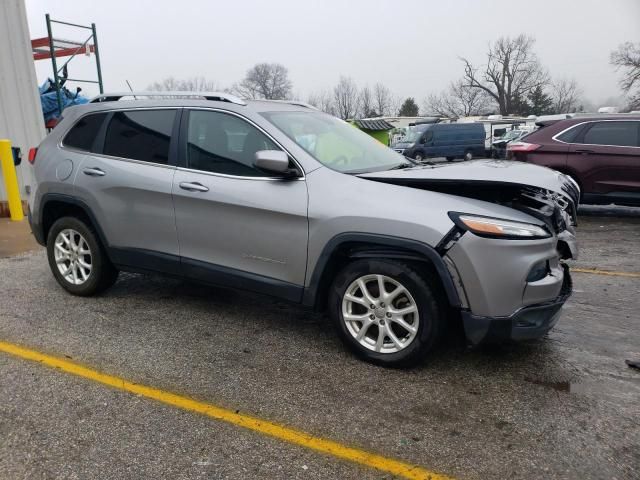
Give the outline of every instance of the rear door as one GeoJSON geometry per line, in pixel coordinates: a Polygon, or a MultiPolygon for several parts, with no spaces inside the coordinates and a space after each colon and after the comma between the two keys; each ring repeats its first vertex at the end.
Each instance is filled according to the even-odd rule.
{"type": "Polygon", "coordinates": [[[177,127],[178,109],[136,109],[109,113],[96,141],[95,153],[88,153],[78,171],[75,182],[76,196],[89,206],[105,236],[114,262],[126,265],[149,268],[164,271],[164,265],[154,262],[154,258],[179,267],[177,236],[171,191],[175,166],[171,164],[172,152],[177,146],[172,139],[172,130],[177,127]]]}
{"type": "Polygon", "coordinates": [[[181,165],[174,178],[173,190],[181,257],[184,273],[192,278],[274,294],[296,300],[300,300],[305,276],[308,233],[307,210],[307,190],[304,178],[289,180],[275,178],[253,167],[256,150],[282,150],[269,136],[246,119],[230,112],[206,109],[185,110],[181,131],[181,165]]]}
{"type": "Polygon", "coordinates": [[[568,166],[581,173],[583,184],[584,193],[603,194],[626,196],[637,196],[640,200],[640,121],[607,120],[603,121],[591,122],[574,141],[569,150],[568,166]]]}

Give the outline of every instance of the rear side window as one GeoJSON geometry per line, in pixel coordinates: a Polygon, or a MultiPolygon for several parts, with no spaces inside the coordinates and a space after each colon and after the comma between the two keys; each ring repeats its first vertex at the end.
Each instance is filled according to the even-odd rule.
{"type": "Polygon", "coordinates": [[[98,114],[92,114],[82,117],[69,131],[64,138],[62,145],[83,151],[94,152],[93,145],[100,129],[107,115],[106,113],[100,113],[98,114]]]}
{"type": "Polygon", "coordinates": [[[639,122],[612,121],[608,122],[598,122],[593,124],[585,133],[582,143],[587,144],[603,145],[622,146],[631,146],[635,147],[640,146],[638,139],[639,135],[639,122]]]}
{"type": "Polygon", "coordinates": [[[278,146],[259,130],[247,122],[233,115],[212,111],[194,110],[189,112],[187,151],[187,164],[189,168],[216,173],[239,176],[269,176],[254,167],[255,153],[261,150],[281,150],[278,146]]]}
{"type": "Polygon", "coordinates": [[[570,143],[574,142],[580,133],[583,129],[584,125],[577,125],[564,132],[557,136],[557,139],[563,142],[570,143]]]}
{"type": "Polygon", "coordinates": [[[121,111],[114,114],[107,129],[103,153],[112,156],[131,159],[160,164],[168,164],[170,139],[176,112],[175,110],[139,110],[135,111],[121,111]]]}

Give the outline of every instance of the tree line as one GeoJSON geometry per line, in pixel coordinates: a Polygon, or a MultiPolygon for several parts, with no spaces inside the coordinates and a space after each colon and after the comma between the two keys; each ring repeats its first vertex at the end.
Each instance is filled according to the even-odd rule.
{"type": "MultiPolygon", "coordinates": [[[[540,115],[584,111],[582,90],[575,79],[553,78],[541,63],[534,50],[535,38],[524,34],[513,37],[502,37],[490,45],[483,62],[476,62],[461,56],[462,76],[442,92],[432,94],[425,98],[420,109],[413,96],[402,100],[382,83],[359,87],[353,79],[342,75],[335,86],[311,92],[304,101],[323,111],[344,119],[390,116],[407,116],[430,115],[456,118],[460,117],[496,113],[504,115],[540,115]]],[[[249,69],[242,80],[224,90],[248,99],[303,100],[295,93],[286,67],[277,63],[260,63],[249,69]]],[[[627,42],[611,53],[610,63],[623,74],[620,85],[628,100],[627,110],[640,109],[640,45],[627,42]]],[[[149,86],[151,90],[167,91],[171,90],[206,91],[221,90],[217,83],[201,77],[180,80],[170,77],[149,86]]]]}

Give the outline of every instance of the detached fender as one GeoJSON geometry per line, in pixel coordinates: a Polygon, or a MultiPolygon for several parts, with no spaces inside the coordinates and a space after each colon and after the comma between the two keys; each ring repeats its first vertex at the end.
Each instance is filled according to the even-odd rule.
{"type": "Polygon", "coordinates": [[[425,243],[405,238],[370,233],[350,232],[336,235],[324,247],[311,273],[309,282],[305,289],[302,303],[308,306],[316,306],[319,298],[331,279],[325,278],[325,272],[331,269],[331,261],[339,252],[349,258],[391,258],[418,261],[426,261],[432,264],[440,279],[449,303],[451,307],[461,308],[461,301],[445,262],[436,249],[425,243]]]}

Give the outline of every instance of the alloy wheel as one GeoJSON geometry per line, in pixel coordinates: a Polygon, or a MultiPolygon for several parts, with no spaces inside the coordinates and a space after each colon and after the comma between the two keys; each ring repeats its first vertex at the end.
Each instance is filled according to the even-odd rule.
{"type": "Polygon", "coordinates": [[[89,279],[92,269],[92,254],[88,243],[84,237],[78,232],[72,229],[65,229],[60,231],[56,237],[54,245],[54,254],[55,262],[59,272],[66,281],[74,285],[82,285],[89,279]]]}
{"type": "Polygon", "coordinates": [[[398,352],[408,347],[415,339],[419,326],[419,316],[416,302],[408,289],[396,280],[384,275],[376,274],[370,274],[358,278],[351,283],[343,295],[342,308],[342,317],[348,331],[361,346],[373,351],[386,354],[398,352]]]}

